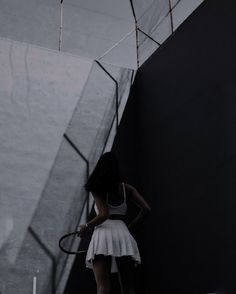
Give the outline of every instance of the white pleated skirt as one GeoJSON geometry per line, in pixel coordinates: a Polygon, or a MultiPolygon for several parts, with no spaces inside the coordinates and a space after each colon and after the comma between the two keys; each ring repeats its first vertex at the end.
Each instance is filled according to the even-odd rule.
{"type": "Polygon", "coordinates": [[[101,224],[95,227],[88,249],[86,257],[86,267],[93,269],[93,262],[95,255],[99,255],[112,256],[111,272],[117,272],[118,270],[115,258],[125,256],[130,256],[134,261],[137,266],[141,261],[140,255],[137,244],[135,240],[130,233],[125,223],[121,220],[114,220],[108,219],[101,224]]]}

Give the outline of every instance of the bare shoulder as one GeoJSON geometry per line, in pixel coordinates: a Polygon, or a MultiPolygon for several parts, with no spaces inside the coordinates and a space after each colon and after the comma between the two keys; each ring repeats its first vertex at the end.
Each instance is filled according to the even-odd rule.
{"type": "Polygon", "coordinates": [[[124,183],[126,189],[132,192],[137,191],[135,187],[127,183],[124,183]]]}
{"type": "Polygon", "coordinates": [[[143,197],[137,190],[134,186],[130,185],[131,184],[123,183],[125,184],[125,189],[126,187],[127,191],[130,191],[131,192],[130,195],[136,204],[142,208],[142,209],[150,211],[150,209],[151,209],[149,205],[145,199],[143,197]]]}

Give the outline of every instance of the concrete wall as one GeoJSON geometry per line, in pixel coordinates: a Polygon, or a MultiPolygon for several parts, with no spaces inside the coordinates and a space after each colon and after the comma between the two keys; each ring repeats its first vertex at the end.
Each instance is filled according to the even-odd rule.
{"type": "Polygon", "coordinates": [[[235,75],[236,66],[235,54],[236,50],[234,16],[236,6],[234,1],[223,2],[207,0],[195,12],[175,33],[144,65],[137,74],[133,91],[133,101],[124,116],[114,147],[122,162],[135,154],[139,181],[137,187],[152,206],[152,211],[139,240],[143,246],[143,281],[146,289],[141,293],[175,293],[184,294],[223,293],[230,294],[236,292],[235,283],[236,268],[235,251],[236,242],[235,233],[235,188],[235,114],[236,110],[235,99],[236,86],[235,75]],[[129,133],[135,133],[136,149],[130,150],[129,133]],[[130,118],[134,118],[135,122],[130,122],[130,118]]]}
{"type": "Polygon", "coordinates": [[[62,54],[30,45],[4,39],[0,39],[1,52],[0,56],[1,70],[0,76],[1,132],[1,145],[0,150],[1,178],[0,182],[1,190],[0,202],[1,230],[0,246],[1,250],[1,272],[5,272],[14,265],[28,227],[36,209],[53,165],[65,131],[80,97],[92,65],[92,60],[81,59],[68,54],[62,54]],[[77,71],[81,71],[79,77],[77,71]]]}
{"type": "MultiPolygon", "coordinates": [[[[96,59],[100,58],[104,53],[108,51],[118,42],[134,29],[134,22],[131,9],[130,4],[127,0],[121,0],[117,6],[116,1],[85,1],[87,2],[81,1],[70,0],[64,2],[63,9],[63,43],[62,50],[84,56],[96,59]]],[[[107,62],[111,64],[115,64],[119,66],[131,68],[136,64],[136,56],[134,53],[136,49],[135,32],[129,36],[118,46],[102,59],[103,62],[107,62]]]]}
{"type": "MultiPolygon", "coordinates": [[[[18,1],[1,1],[0,59],[1,133],[0,161],[1,165],[0,223],[0,249],[1,253],[0,264],[1,277],[0,286],[0,293],[32,293],[33,276],[37,276],[37,293],[62,293],[74,259],[58,251],[58,241],[61,235],[76,229],[79,223],[85,221],[84,207],[85,193],[83,186],[86,180],[86,164],[67,141],[63,137],[65,131],[89,161],[91,169],[103,150],[110,150],[116,130],[114,121],[116,84],[97,63],[92,65],[92,60],[57,51],[59,43],[60,5],[58,1],[38,3],[30,1],[17,2],[18,1]],[[109,131],[110,135],[106,142],[109,131]]],[[[132,71],[107,65],[106,68],[119,83],[119,116],[121,117],[128,97],[132,71]]],[[[64,22],[74,28],[78,21],[71,16],[72,6],[69,14],[65,13],[64,22]]],[[[78,240],[73,246],[78,246],[78,240]]],[[[77,37],[72,34],[72,39],[77,37]]]]}
{"type": "MultiPolygon", "coordinates": [[[[115,100],[116,84],[104,71],[99,65],[88,59],[83,59],[67,54],[57,52],[18,42],[1,39],[2,53],[1,63],[3,69],[1,79],[1,121],[3,126],[1,134],[1,166],[5,166],[1,171],[1,240],[1,293],[18,293],[19,289],[25,293],[31,293],[33,277],[37,276],[37,293],[62,293],[74,259],[60,253],[58,246],[58,240],[65,233],[76,230],[79,223],[85,221],[85,215],[81,216],[84,208],[85,194],[83,187],[86,180],[86,164],[68,142],[62,137],[65,132],[90,162],[91,169],[106,146],[107,151],[111,146],[115,132],[115,100]],[[109,140],[106,139],[110,132],[109,140]]],[[[119,116],[121,117],[128,97],[132,71],[110,66],[107,68],[117,81],[119,86],[119,116]]]]}
{"type": "MultiPolygon", "coordinates": [[[[0,5],[1,9],[0,14],[0,36],[37,45],[48,48],[67,52],[95,59],[100,59],[104,62],[122,67],[137,69],[137,56],[135,24],[130,2],[129,0],[123,0],[118,3],[114,0],[92,1],[81,1],[71,0],[63,1],[62,5],[59,0],[53,0],[49,1],[43,0],[39,2],[35,0],[1,0],[0,5]]],[[[173,19],[173,32],[204,0],[191,0],[171,1],[172,13],[173,18],[171,18],[169,0],[157,0],[153,1],[145,0],[140,1],[134,1],[134,7],[138,22],[139,28],[148,34],[158,42],[162,44],[172,33],[171,24],[173,19]]],[[[138,53],[141,64],[157,49],[159,45],[152,41],[144,33],[138,32],[138,53]]]]}
{"type": "Polygon", "coordinates": [[[1,0],[0,3],[1,8],[0,13],[0,36],[14,40],[21,41],[32,44],[52,49],[58,50],[59,46],[59,38],[60,16],[60,6],[59,1],[55,0],[43,0],[39,2],[36,0],[24,0],[20,1],[14,0],[1,0]]]}

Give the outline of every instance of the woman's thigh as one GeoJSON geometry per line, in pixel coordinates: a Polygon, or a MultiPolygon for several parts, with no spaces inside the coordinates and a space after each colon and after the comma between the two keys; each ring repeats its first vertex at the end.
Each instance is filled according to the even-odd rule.
{"type": "Polygon", "coordinates": [[[93,267],[95,278],[97,283],[102,283],[109,282],[110,277],[111,263],[111,256],[97,255],[96,255],[93,261],[93,267]]]}
{"type": "Polygon", "coordinates": [[[119,271],[122,281],[123,286],[126,287],[126,286],[129,288],[134,288],[135,280],[135,265],[133,259],[129,256],[126,256],[122,257],[116,258],[116,260],[119,271]]]}

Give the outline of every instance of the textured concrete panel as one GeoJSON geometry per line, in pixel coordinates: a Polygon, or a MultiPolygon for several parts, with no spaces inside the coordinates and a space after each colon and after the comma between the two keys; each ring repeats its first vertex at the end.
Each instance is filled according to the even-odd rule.
{"type": "MultiPolygon", "coordinates": [[[[141,30],[155,40],[160,43],[160,42],[156,36],[156,32],[159,31],[158,25],[162,23],[160,30],[166,30],[167,23],[163,22],[164,19],[168,13],[169,9],[169,4],[167,0],[158,0],[151,3],[149,1],[145,1],[147,6],[145,13],[141,14],[138,20],[138,25],[141,30]],[[164,23],[164,28],[163,26],[164,23]]],[[[140,65],[148,58],[151,56],[151,55],[159,46],[144,34],[141,32],[139,32],[138,40],[139,42],[139,55],[140,65]]],[[[139,10],[136,6],[142,4],[138,1],[135,5],[135,8],[139,11],[139,10]]]]}
{"type": "Polygon", "coordinates": [[[131,34],[130,34],[119,43],[110,50],[103,55],[100,60],[105,63],[123,67],[124,68],[137,69],[137,60],[136,37],[136,33],[134,29],[131,34]]]}
{"type": "Polygon", "coordinates": [[[26,42],[53,49],[58,49],[59,45],[59,37],[60,15],[60,5],[58,0],[49,0],[51,1],[43,0],[38,1],[36,0],[0,0],[0,37],[4,37],[12,39],[26,42]]]}
{"type": "Polygon", "coordinates": [[[31,223],[31,226],[44,241],[50,251],[56,254],[59,251],[58,244],[59,237],[70,227],[75,228],[84,204],[85,194],[86,194],[83,186],[86,180],[86,164],[80,156],[75,151],[67,141],[63,140],[57,155],[54,165],[52,169],[43,193],[31,223]]]}
{"type": "MultiPolygon", "coordinates": [[[[139,65],[141,66],[150,56],[155,50],[159,48],[159,45],[152,40],[144,34],[143,33],[139,31],[138,33],[139,37],[139,51],[138,49],[139,57],[139,65]]],[[[148,35],[155,40],[154,36],[150,34],[148,35]]]]}
{"type": "MultiPolygon", "coordinates": [[[[71,121],[70,125],[67,130],[67,133],[75,144],[88,159],[93,154],[101,152],[105,140],[115,114],[115,94],[116,88],[115,83],[95,62],[94,64],[89,77],[81,99],[71,121]]],[[[125,82],[129,85],[129,79],[125,82]]]]}
{"type": "MultiPolygon", "coordinates": [[[[1,275],[0,280],[1,290],[3,294],[33,293],[33,277],[37,275],[37,294],[42,293],[38,291],[43,288],[45,293],[51,293],[46,291],[45,292],[45,288],[47,288],[47,284],[45,282],[45,278],[51,277],[51,271],[53,264],[52,260],[49,255],[45,254],[43,248],[39,247],[36,241],[31,234],[28,234],[25,241],[24,251],[20,251],[19,257],[17,261],[12,269],[7,271],[7,268],[3,269],[1,267],[1,275]],[[30,262],[31,263],[26,262],[26,256],[30,256],[33,257],[30,262]]],[[[1,264],[3,267],[3,260],[1,260],[1,264]]]]}
{"type": "MultiPolygon", "coordinates": [[[[65,2],[63,12],[63,27],[62,50],[68,52],[97,59],[118,42],[131,31],[134,29],[134,21],[132,17],[128,20],[120,18],[116,18],[113,16],[103,13],[99,13],[95,11],[83,9],[77,5],[71,5],[65,2]]],[[[124,51],[129,55],[135,53],[135,41],[129,49],[124,43],[124,51]]],[[[124,52],[121,57],[119,55],[119,61],[120,63],[125,56],[124,52]]],[[[124,64],[118,64],[121,66],[124,64]]]]}
{"type": "Polygon", "coordinates": [[[140,65],[144,63],[151,55],[155,50],[159,48],[158,42],[160,44],[161,44],[172,34],[171,25],[171,21],[170,14],[169,14],[164,18],[162,19],[160,23],[156,26],[155,25],[149,33],[149,36],[153,39],[151,39],[141,32],[139,32],[139,43],[140,41],[139,51],[140,65]],[[156,44],[153,40],[157,42],[156,44]]]}
{"type": "MultiPolygon", "coordinates": [[[[35,275],[40,279],[36,293],[49,293],[51,288],[56,286],[56,293],[62,293],[72,265],[72,260],[67,260],[67,256],[59,251],[58,245],[58,241],[61,236],[66,233],[77,229],[78,223],[84,223],[85,213],[80,221],[81,215],[84,211],[85,190],[83,186],[86,180],[86,164],[67,141],[64,139],[61,145],[36,210],[31,222],[30,228],[22,246],[16,262],[14,266],[15,270],[13,274],[7,275],[6,293],[13,294],[17,294],[16,287],[16,283],[21,289],[21,281],[19,277],[26,276],[24,289],[30,291],[32,277],[35,275]],[[55,260],[56,273],[53,280],[48,278],[53,274],[53,267],[49,264],[51,255],[51,262],[55,260]],[[36,234],[39,241],[32,240],[32,236],[31,229],[36,234]],[[42,251],[43,247],[47,249],[42,251]],[[49,256],[46,252],[50,252],[49,256]],[[33,262],[34,266],[30,266],[33,262]],[[46,259],[47,262],[42,262],[46,259]]],[[[107,74],[95,64],[77,106],[67,132],[75,144],[81,149],[81,143],[86,144],[87,153],[85,155],[96,160],[100,154],[105,143],[105,138],[110,127],[111,119],[114,114],[113,104],[111,99],[114,95],[114,86],[115,84],[107,74]],[[94,117],[89,120],[84,120],[84,115],[89,108],[94,117]],[[98,98],[96,92],[100,92],[100,99],[96,99],[96,104],[91,98],[98,98]],[[90,96],[88,96],[87,88],[89,89],[90,96]]],[[[106,68],[113,76],[117,81],[119,85],[119,101],[123,108],[127,100],[131,78],[131,71],[112,66],[106,66],[106,68]]],[[[77,238],[74,243],[77,250],[79,240],[77,238]]],[[[112,142],[114,138],[113,132],[109,141],[112,142]]],[[[122,109],[119,113],[122,115],[122,109]]],[[[70,242],[66,243],[67,247],[70,242]]]]}
{"type": "Polygon", "coordinates": [[[181,0],[176,6],[173,10],[173,21],[174,29],[177,29],[186,18],[201,4],[204,0],[181,0]]]}
{"type": "Polygon", "coordinates": [[[162,18],[166,15],[169,8],[169,0],[136,0],[132,2],[134,2],[134,6],[137,18],[139,20],[144,17],[145,18],[152,18],[154,17],[160,20],[162,18]],[[154,7],[159,9],[158,10],[154,9],[154,7]]]}
{"type": "Polygon", "coordinates": [[[118,1],[114,0],[98,0],[100,1],[89,0],[83,1],[85,0],[68,0],[65,2],[71,5],[75,5],[81,9],[82,8],[92,11],[94,11],[104,15],[113,16],[113,17],[118,19],[129,20],[133,18],[130,2],[129,0],[122,0],[118,1]]]}
{"type": "Polygon", "coordinates": [[[85,89],[84,87],[83,95],[79,102],[70,124],[66,132],[75,144],[85,156],[87,158],[89,158],[90,152],[95,148],[94,141],[99,132],[100,132],[104,127],[107,131],[108,127],[107,123],[112,121],[115,111],[115,84],[107,74],[95,63],[92,68],[85,89]]]}
{"type": "Polygon", "coordinates": [[[159,24],[154,31],[153,31],[151,36],[157,41],[162,44],[171,34],[172,33],[171,24],[171,18],[169,13],[159,24]]]}
{"type": "MultiPolygon", "coordinates": [[[[119,125],[121,121],[123,116],[124,109],[125,109],[128,98],[130,92],[130,88],[132,83],[132,77],[134,77],[135,73],[134,71],[127,69],[120,68],[106,64],[105,67],[112,75],[116,80],[118,83],[119,104],[118,116],[119,120],[119,125]]],[[[110,151],[112,148],[113,143],[116,133],[116,121],[114,121],[112,127],[110,136],[106,145],[105,152],[110,151]]]]}
{"type": "MultiPolygon", "coordinates": [[[[61,235],[76,229],[84,206],[85,192],[83,186],[86,180],[86,164],[67,141],[64,139],[60,147],[44,186],[40,200],[37,201],[37,206],[31,219],[30,225],[13,266],[9,260],[14,249],[11,249],[11,245],[15,245],[15,242],[5,242],[1,251],[2,255],[0,266],[0,270],[5,272],[4,276],[0,282],[4,287],[4,294],[18,294],[18,289],[27,293],[32,289],[32,280],[35,275],[38,279],[37,293],[50,293],[51,290],[57,288],[56,293],[62,293],[72,265],[72,259],[67,260],[67,256],[59,251],[58,245],[58,241],[61,235]],[[24,279],[24,285],[22,285],[22,279],[24,279]]],[[[96,64],[94,64],[73,115],[68,128],[67,133],[74,142],[86,156],[90,158],[91,167],[101,154],[113,118],[115,113],[115,82],[96,64]]],[[[132,71],[114,66],[106,66],[106,68],[113,76],[117,81],[119,85],[119,101],[121,108],[119,112],[121,117],[129,92],[132,71]]],[[[112,131],[108,145],[111,147],[115,132],[112,131]]],[[[30,199],[26,199],[25,203],[31,204],[30,199]]],[[[84,222],[85,214],[80,221],[84,222]]],[[[8,220],[9,229],[11,225],[8,220]]],[[[77,246],[75,241],[73,246],[77,246]]]]}
{"type": "MultiPolygon", "coordinates": [[[[96,59],[101,58],[102,62],[123,67],[137,69],[136,42],[136,38],[134,30],[134,19],[132,15],[128,18],[131,9],[127,9],[128,15],[119,15],[119,8],[116,12],[105,5],[105,0],[101,3],[92,5],[92,1],[84,3],[71,0],[64,3],[63,10],[62,50],[72,53],[96,59]]],[[[139,28],[156,40],[161,43],[171,35],[171,23],[168,14],[170,9],[169,0],[159,0],[157,1],[148,0],[144,1],[135,1],[134,6],[139,28]]],[[[179,26],[198,6],[203,0],[193,1],[188,1],[182,0],[172,2],[172,7],[174,7],[174,27],[179,26]]],[[[140,65],[159,47],[142,34],[139,34],[138,40],[139,44],[139,53],[140,65]]],[[[122,7],[122,3],[119,3],[120,7],[122,7]]]]}
{"type": "Polygon", "coordinates": [[[92,61],[77,58],[67,54],[63,54],[16,42],[0,39],[0,116],[1,134],[0,159],[1,171],[0,184],[1,188],[0,209],[0,214],[3,219],[1,226],[2,231],[0,243],[3,248],[12,248],[7,261],[13,263],[26,230],[41,194],[62,139],[63,134],[73,112],[89,73],[92,61]]]}
{"type": "MultiPolygon", "coordinates": [[[[37,293],[51,293],[49,289],[55,287],[61,282],[61,277],[64,276],[64,269],[68,256],[60,251],[58,245],[58,241],[61,236],[69,231],[75,230],[82,211],[85,197],[85,192],[83,185],[85,181],[86,172],[86,165],[70,145],[64,140],[63,140],[52,169],[32,220],[14,266],[14,271],[12,271],[6,260],[0,263],[0,271],[5,273],[0,283],[5,285],[5,293],[14,294],[18,294],[19,288],[24,293],[31,293],[33,276],[37,276],[37,293]],[[24,283],[21,282],[23,277],[24,283]]],[[[69,247],[71,239],[63,241],[64,246],[69,247]]],[[[79,237],[74,244],[79,246],[79,237]]],[[[6,258],[6,249],[3,254],[6,258]]]]}
{"type": "Polygon", "coordinates": [[[176,6],[178,3],[179,2],[182,0],[171,0],[171,6],[172,8],[176,6]]]}

